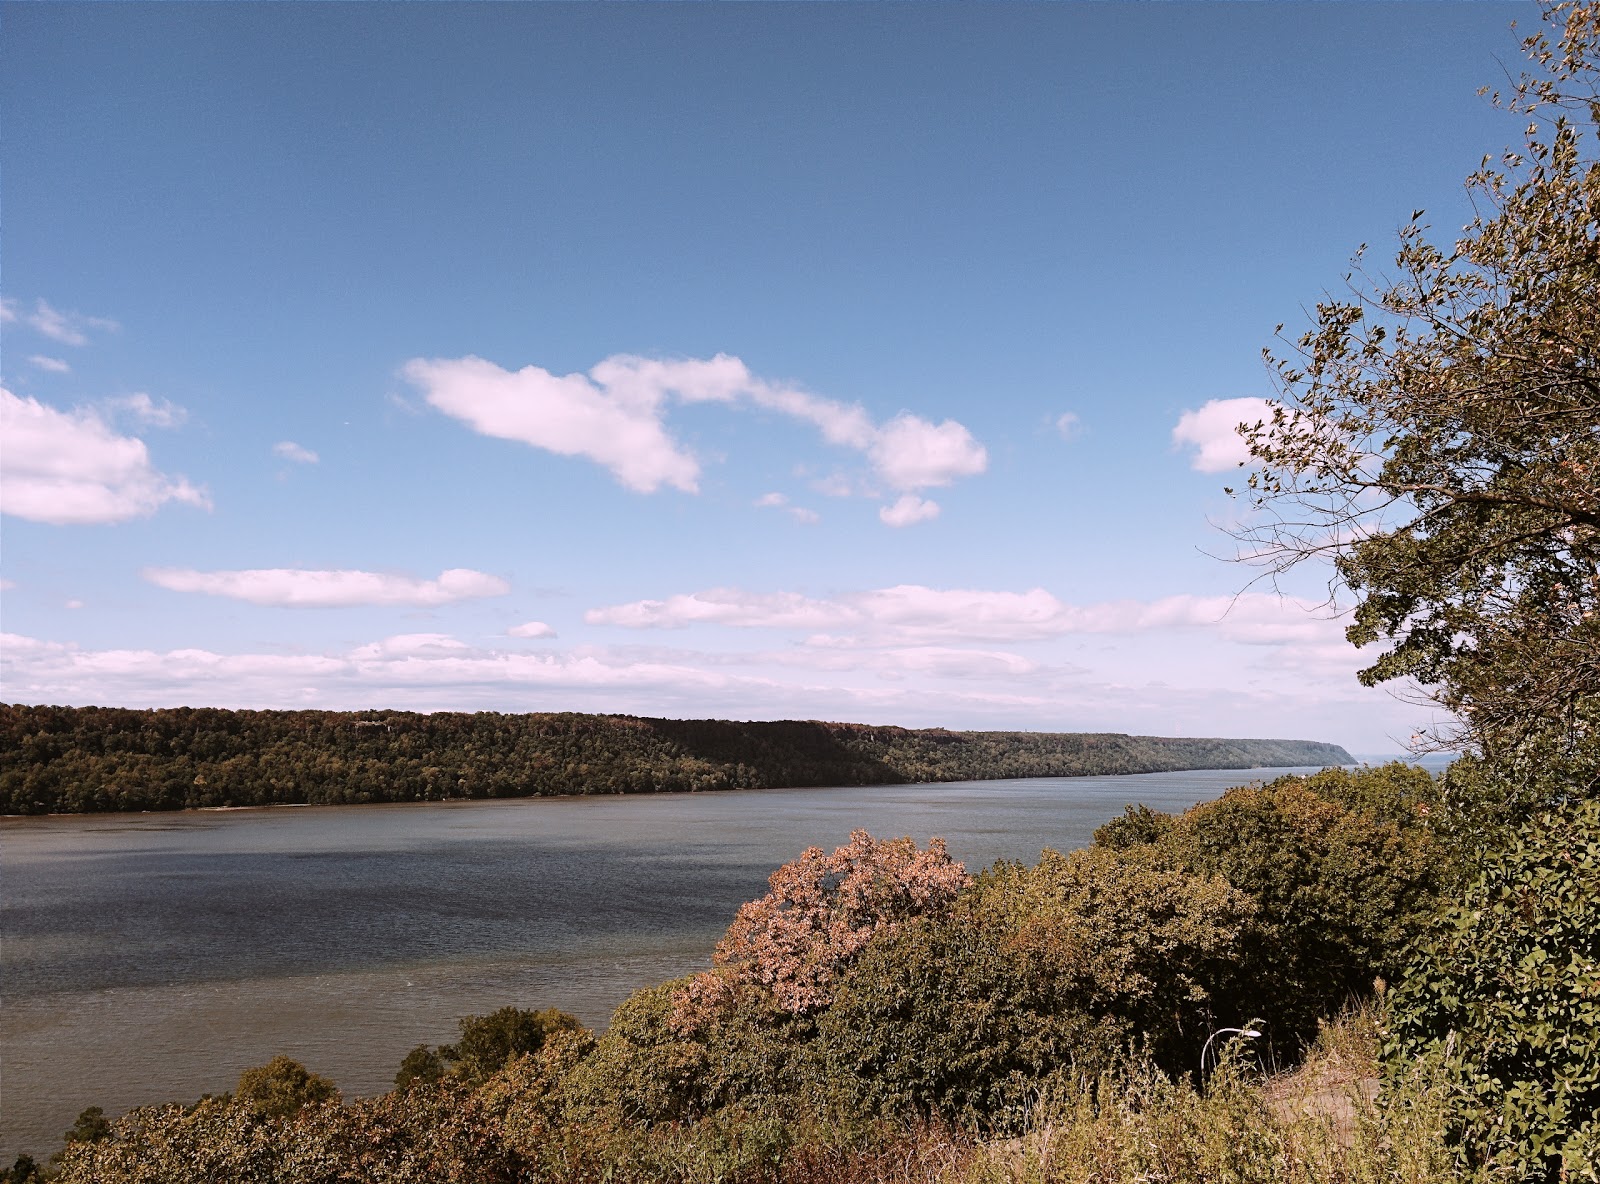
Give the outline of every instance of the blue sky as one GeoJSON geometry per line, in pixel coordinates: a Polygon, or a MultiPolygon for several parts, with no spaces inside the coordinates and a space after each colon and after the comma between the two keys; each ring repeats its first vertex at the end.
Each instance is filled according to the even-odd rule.
{"type": "Polygon", "coordinates": [[[1536,20],[1532,5],[90,5],[9,3],[3,7],[3,108],[4,697],[17,702],[617,711],[651,715],[842,719],[933,726],[1321,738],[1367,752],[1395,751],[1427,713],[1359,685],[1338,622],[1313,612],[1327,574],[1304,572],[1276,599],[1227,562],[1233,422],[1273,391],[1259,353],[1281,321],[1294,333],[1364,241],[1381,257],[1414,208],[1446,236],[1469,216],[1460,180],[1520,129],[1475,93],[1519,66],[1512,19],[1536,20]]]}

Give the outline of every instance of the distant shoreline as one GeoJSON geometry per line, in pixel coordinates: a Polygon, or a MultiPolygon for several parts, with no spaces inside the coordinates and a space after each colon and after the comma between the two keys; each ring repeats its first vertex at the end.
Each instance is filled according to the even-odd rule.
{"type": "Polygon", "coordinates": [[[1109,733],[967,732],[817,721],[684,720],[572,713],[249,711],[202,708],[150,709],[0,705],[0,813],[9,816],[146,812],[287,805],[330,805],[783,788],[862,787],[876,785],[1355,764],[1343,746],[1304,740],[1157,737],[1109,733]]]}
{"type": "MultiPolygon", "coordinates": [[[[533,794],[516,797],[484,798],[449,798],[358,803],[328,802],[277,802],[254,805],[226,805],[115,811],[65,811],[45,814],[0,813],[0,823],[31,819],[146,817],[166,815],[190,815],[204,813],[239,813],[288,809],[340,809],[377,806],[412,807],[543,801],[560,802],[647,796],[678,796],[718,794],[782,792],[792,790],[823,789],[844,791],[900,784],[955,785],[967,782],[988,782],[1043,779],[1029,774],[1013,777],[976,777],[942,781],[825,786],[771,786],[714,790],[665,790],[648,793],[602,793],[533,794]]],[[[1121,773],[1085,773],[1050,775],[1062,779],[1151,776],[1168,773],[1217,771],[1214,766],[1177,768],[1121,773]]],[[[1270,774],[1286,769],[1327,767],[1314,763],[1306,765],[1242,766],[1229,768],[1241,774],[1255,773],[1270,774]]],[[[1356,767],[1364,762],[1352,760],[1347,767],[1356,767]]]]}

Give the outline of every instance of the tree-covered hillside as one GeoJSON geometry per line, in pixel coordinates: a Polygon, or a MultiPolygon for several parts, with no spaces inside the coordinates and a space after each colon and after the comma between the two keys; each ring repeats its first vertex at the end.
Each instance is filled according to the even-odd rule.
{"type": "Polygon", "coordinates": [[[792,786],[859,785],[994,778],[1135,773],[1187,769],[1343,764],[1352,758],[1337,745],[1305,741],[1165,738],[1103,733],[952,732],[810,721],[742,722],[561,714],[257,711],[182,708],[157,710],[0,705],[0,811],[7,813],[91,812],[294,803],[324,804],[792,786]]]}

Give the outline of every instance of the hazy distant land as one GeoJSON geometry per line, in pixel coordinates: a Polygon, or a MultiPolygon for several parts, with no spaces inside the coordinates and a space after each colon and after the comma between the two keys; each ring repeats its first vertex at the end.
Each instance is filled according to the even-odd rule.
{"type": "Polygon", "coordinates": [[[151,810],[302,803],[325,804],[818,786],[854,786],[1022,777],[1101,775],[1203,769],[1348,764],[1353,758],[1338,745],[1300,740],[1147,737],[1108,733],[965,732],[808,721],[744,722],[557,713],[531,714],[133,709],[0,705],[0,811],[12,814],[151,810]]]}

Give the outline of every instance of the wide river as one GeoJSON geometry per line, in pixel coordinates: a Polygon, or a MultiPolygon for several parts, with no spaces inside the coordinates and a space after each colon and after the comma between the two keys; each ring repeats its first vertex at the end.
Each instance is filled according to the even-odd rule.
{"type": "Polygon", "coordinates": [[[972,871],[1003,858],[1036,861],[1042,848],[1075,849],[1130,801],[1178,811],[1236,785],[1295,770],[1210,770],[1133,776],[1035,779],[844,789],[811,789],[9,819],[0,824],[4,897],[0,899],[0,1162],[24,1150],[43,1160],[82,1108],[98,1104],[108,1113],[230,1089],[241,1070],[284,1052],[336,1081],[348,1096],[383,1092],[409,1048],[453,1039],[458,1017],[504,1006],[559,1007],[598,1027],[632,990],[703,967],[739,904],[762,894],[770,871],[812,845],[832,849],[861,827],[880,837],[943,838],[972,871]]]}

